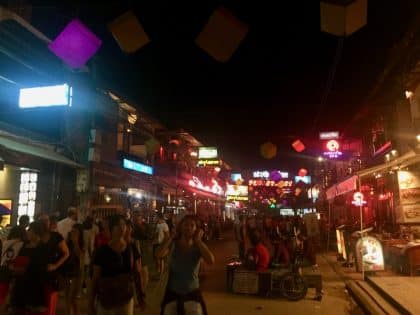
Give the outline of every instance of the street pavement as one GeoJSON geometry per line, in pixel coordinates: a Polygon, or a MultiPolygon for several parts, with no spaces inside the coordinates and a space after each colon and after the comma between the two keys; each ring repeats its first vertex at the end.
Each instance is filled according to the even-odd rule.
{"type": "MultiPolygon", "coordinates": [[[[324,293],[322,301],[318,301],[314,300],[315,294],[315,289],[310,288],[305,299],[295,302],[290,302],[281,298],[267,298],[250,295],[240,295],[227,292],[226,287],[226,280],[225,267],[226,263],[232,255],[237,255],[237,247],[231,232],[227,232],[223,234],[224,239],[216,241],[212,241],[208,244],[216,256],[216,263],[212,266],[205,266],[201,286],[208,309],[209,315],[234,315],[239,314],[243,315],[254,314],[262,315],[281,314],[302,314],[306,315],[313,314],[329,314],[333,315],[352,314],[350,315],[361,314],[354,307],[346,291],[342,277],[339,276],[325,257],[321,255],[317,257],[319,269],[323,277],[323,285],[324,293]]],[[[149,308],[143,311],[137,308],[134,314],[154,315],[159,314],[159,310],[149,308]]],[[[82,296],[80,300],[81,308],[81,314],[86,314],[86,297],[82,296]]],[[[63,298],[60,298],[59,304],[57,310],[57,314],[65,314],[63,298]]]]}

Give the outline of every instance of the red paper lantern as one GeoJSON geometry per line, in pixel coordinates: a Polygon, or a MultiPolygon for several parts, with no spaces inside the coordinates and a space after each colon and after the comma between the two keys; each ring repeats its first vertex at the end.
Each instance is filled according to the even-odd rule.
{"type": "Polygon", "coordinates": [[[299,153],[305,150],[306,147],[305,146],[301,140],[298,139],[292,143],[292,146],[296,152],[300,152],[299,153]]]}

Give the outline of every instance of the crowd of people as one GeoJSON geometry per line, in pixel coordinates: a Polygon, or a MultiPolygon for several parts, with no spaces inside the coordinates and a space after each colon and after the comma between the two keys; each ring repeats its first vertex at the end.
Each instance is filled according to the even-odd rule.
{"type": "Polygon", "coordinates": [[[122,215],[114,215],[100,220],[89,215],[79,223],[77,209],[72,207],[68,211],[68,215],[65,219],[58,221],[45,214],[39,214],[31,224],[28,216],[20,216],[18,225],[9,230],[7,239],[2,242],[0,274],[0,296],[1,314],[20,315],[36,314],[41,315],[55,315],[59,293],[63,293],[65,300],[65,309],[67,315],[79,315],[79,297],[84,294],[88,296],[88,313],[94,315],[133,315],[135,303],[141,308],[145,307],[145,293],[150,281],[165,281],[162,303],[162,314],[184,314],[185,309],[193,307],[200,309],[201,314],[206,314],[206,307],[199,288],[199,273],[201,259],[210,264],[214,263],[214,256],[204,242],[204,227],[202,221],[191,215],[186,215],[177,222],[174,217],[165,218],[161,213],[157,214],[156,220],[149,220],[139,213],[130,216],[122,215]],[[156,276],[152,277],[150,271],[155,263],[156,276]]]}
{"type": "Polygon", "coordinates": [[[271,266],[276,266],[280,265],[288,267],[292,262],[294,257],[298,252],[306,258],[307,264],[317,268],[316,255],[316,245],[318,241],[316,237],[309,236],[303,220],[300,216],[279,216],[275,217],[267,216],[248,216],[244,214],[237,218],[234,225],[235,235],[238,246],[239,257],[241,261],[244,261],[247,267],[261,272],[266,270],[271,266]]]}

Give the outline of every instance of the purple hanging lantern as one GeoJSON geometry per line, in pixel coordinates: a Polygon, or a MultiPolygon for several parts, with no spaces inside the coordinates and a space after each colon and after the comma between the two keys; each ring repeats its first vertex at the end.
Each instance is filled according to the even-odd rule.
{"type": "Polygon", "coordinates": [[[277,182],[283,179],[282,175],[281,175],[280,171],[276,170],[272,171],[271,171],[270,175],[270,179],[273,181],[277,182]]]}
{"type": "Polygon", "coordinates": [[[73,19],[49,46],[48,46],[50,50],[71,68],[82,68],[86,63],[97,51],[103,42],[80,21],[77,19],[73,19]]]}

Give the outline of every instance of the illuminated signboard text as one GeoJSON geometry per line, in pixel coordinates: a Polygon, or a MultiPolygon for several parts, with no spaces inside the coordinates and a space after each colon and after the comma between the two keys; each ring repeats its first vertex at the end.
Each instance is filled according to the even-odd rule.
{"type": "Polygon", "coordinates": [[[150,166],[137,162],[123,158],[123,168],[136,171],[142,173],[148,174],[149,175],[153,175],[153,168],[150,166]]]}

